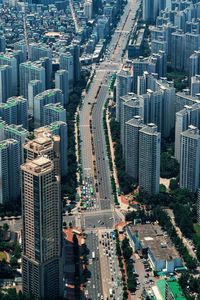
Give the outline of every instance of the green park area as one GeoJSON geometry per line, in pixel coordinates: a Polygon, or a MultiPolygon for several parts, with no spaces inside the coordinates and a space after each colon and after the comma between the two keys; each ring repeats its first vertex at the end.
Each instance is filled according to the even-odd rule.
{"type": "Polygon", "coordinates": [[[182,91],[182,89],[186,88],[188,86],[186,73],[181,71],[176,71],[178,70],[174,71],[169,65],[167,68],[167,73],[166,75],[168,80],[173,81],[174,81],[174,87],[175,87],[177,91],[182,91]]]}
{"type": "Polygon", "coordinates": [[[0,260],[1,262],[4,258],[6,261],[6,254],[2,251],[0,251],[0,260]]]}
{"type": "Polygon", "coordinates": [[[198,239],[200,240],[200,224],[194,224],[194,229],[196,233],[198,239]]]}

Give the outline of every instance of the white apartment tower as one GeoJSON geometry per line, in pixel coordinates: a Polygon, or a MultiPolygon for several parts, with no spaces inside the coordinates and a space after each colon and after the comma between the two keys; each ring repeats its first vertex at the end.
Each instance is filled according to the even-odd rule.
{"type": "Polygon", "coordinates": [[[125,125],[125,129],[126,133],[125,136],[125,167],[126,173],[130,176],[137,182],[138,182],[139,164],[139,130],[143,128],[145,126],[141,117],[139,116],[134,116],[133,119],[129,120],[125,125]]]}
{"type": "Polygon", "coordinates": [[[150,123],[148,125],[143,127],[139,132],[139,186],[141,191],[149,192],[147,193],[151,194],[155,194],[159,193],[160,166],[160,152],[161,138],[161,134],[158,132],[156,124],[150,123]]]}
{"type": "Polygon", "coordinates": [[[182,188],[186,188],[192,192],[196,192],[199,186],[200,158],[200,138],[199,131],[196,126],[190,125],[188,129],[188,130],[185,131],[181,133],[181,146],[180,167],[180,187],[182,188]]]}

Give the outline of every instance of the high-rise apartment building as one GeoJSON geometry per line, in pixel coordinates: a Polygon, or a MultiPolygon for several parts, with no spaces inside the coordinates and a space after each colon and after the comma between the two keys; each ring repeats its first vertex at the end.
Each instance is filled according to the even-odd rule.
{"type": "Polygon", "coordinates": [[[159,90],[162,94],[162,99],[163,97],[162,104],[162,109],[161,128],[161,133],[163,137],[167,138],[170,136],[175,124],[175,104],[176,96],[175,92],[174,83],[166,80],[166,78],[162,78],[156,81],[156,90],[159,90]]]}
{"type": "Polygon", "coordinates": [[[24,128],[20,125],[10,124],[12,125],[6,125],[3,130],[4,130],[4,139],[13,139],[18,141],[20,146],[20,165],[22,164],[24,160],[24,156],[23,145],[25,144],[26,140],[29,135],[29,132],[24,128]]]}
{"type": "Polygon", "coordinates": [[[155,92],[151,90],[147,90],[147,93],[141,96],[140,97],[140,101],[142,109],[141,110],[141,115],[143,119],[145,124],[150,123],[154,123],[158,126],[158,130],[161,131],[162,129],[162,114],[163,98],[163,94],[161,90],[155,91],[155,92]]]}
{"type": "Polygon", "coordinates": [[[42,84],[42,90],[45,90],[46,86],[45,69],[46,68],[42,67],[40,63],[32,62],[28,62],[30,61],[22,63],[21,63],[19,68],[20,76],[20,95],[24,96],[27,100],[28,98],[28,85],[31,80],[40,80],[42,84]]]}
{"type": "Polygon", "coordinates": [[[196,50],[198,51],[194,51],[194,52],[189,58],[189,74],[190,78],[193,76],[197,75],[195,74],[200,74],[200,50],[196,50]]]}
{"type": "Polygon", "coordinates": [[[4,53],[6,54],[1,53],[0,56],[0,65],[9,65],[12,69],[12,79],[10,88],[11,90],[11,95],[17,95],[18,89],[18,66],[17,59],[11,54],[13,53],[4,53]]]}
{"type": "Polygon", "coordinates": [[[36,299],[42,298],[47,299],[57,299],[61,296],[63,291],[62,240],[62,209],[60,193],[60,183],[59,176],[55,176],[53,162],[47,158],[42,156],[27,162],[21,166],[22,188],[22,219],[23,223],[22,240],[22,267],[23,291],[25,294],[32,293],[36,299]]]}
{"type": "Polygon", "coordinates": [[[124,100],[121,107],[120,126],[120,139],[123,151],[124,154],[125,143],[126,135],[125,126],[126,122],[133,118],[136,115],[141,115],[141,105],[139,100],[136,96],[135,98],[131,96],[128,95],[121,98],[125,99],[124,100]]]}
{"type": "Polygon", "coordinates": [[[43,57],[41,58],[37,61],[35,62],[42,65],[41,66],[45,69],[45,87],[46,89],[50,89],[52,86],[52,60],[48,57],[43,57]]]}
{"type": "Polygon", "coordinates": [[[25,128],[27,129],[28,127],[28,106],[27,101],[25,98],[18,96],[20,97],[16,97],[12,96],[14,97],[9,98],[6,103],[1,103],[0,106],[0,116],[8,125],[12,124],[21,125],[25,128]]]}
{"type": "Polygon", "coordinates": [[[158,14],[159,10],[159,5],[158,0],[143,0],[143,19],[145,22],[154,23],[158,14]]]}
{"type": "Polygon", "coordinates": [[[184,70],[185,58],[185,35],[182,31],[179,31],[172,33],[172,37],[171,52],[171,61],[173,69],[180,70],[178,71],[184,70]]]}
{"type": "Polygon", "coordinates": [[[30,57],[31,61],[36,61],[40,59],[41,58],[48,57],[51,61],[52,57],[52,51],[50,47],[49,49],[46,45],[34,43],[35,44],[31,44],[29,45],[30,51],[30,57]]]}
{"type": "Polygon", "coordinates": [[[148,89],[153,90],[151,91],[155,91],[157,90],[157,86],[158,74],[156,73],[152,73],[150,74],[146,71],[144,71],[142,76],[138,76],[137,79],[137,93],[138,97],[140,95],[146,94],[148,89]]]}
{"type": "Polygon", "coordinates": [[[120,97],[127,95],[132,89],[132,77],[129,71],[121,70],[121,71],[117,73],[116,78],[116,119],[119,123],[120,121],[120,97]]]}
{"type": "Polygon", "coordinates": [[[200,138],[199,131],[196,126],[190,125],[188,129],[188,130],[185,131],[181,133],[181,143],[180,147],[181,149],[180,154],[181,152],[180,159],[180,188],[185,188],[191,191],[192,192],[196,192],[199,187],[200,169],[200,138]]]}
{"type": "Polygon", "coordinates": [[[200,75],[199,75],[195,74],[197,75],[191,77],[191,96],[196,97],[197,94],[200,94],[200,75]]]}
{"type": "Polygon", "coordinates": [[[84,6],[84,14],[86,18],[90,20],[91,19],[93,14],[92,7],[92,1],[85,1],[84,6]]]}
{"type": "Polygon", "coordinates": [[[28,53],[28,49],[27,44],[25,40],[21,40],[15,43],[14,44],[14,48],[15,50],[19,50],[22,51],[23,55],[23,61],[24,63],[27,59],[28,53]]]}
{"type": "Polygon", "coordinates": [[[65,52],[67,53],[61,53],[60,56],[60,69],[63,70],[63,69],[67,71],[68,71],[69,88],[70,93],[73,89],[74,79],[74,59],[71,53],[69,52],[65,52]]]}
{"type": "Polygon", "coordinates": [[[76,39],[73,43],[66,47],[66,51],[71,53],[71,54],[73,57],[74,73],[74,82],[76,82],[80,80],[80,72],[81,68],[80,63],[80,48],[79,41],[76,41],[76,39]]]}
{"type": "Polygon", "coordinates": [[[185,70],[188,71],[189,69],[189,60],[190,56],[195,52],[193,51],[199,50],[200,42],[200,34],[199,34],[195,32],[187,32],[185,35],[186,40],[185,45],[185,70]]]}
{"type": "Polygon", "coordinates": [[[138,182],[139,170],[139,130],[143,128],[144,124],[142,118],[139,116],[133,116],[135,117],[127,122],[126,121],[125,128],[126,133],[125,136],[125,169],[127,174],[133,178],[135,182],[138,182]]]}
{"type": "Polygon", "coordinates": [[[163,51],[159,51],[159,53],[153,54],[151,56],[147,57],[140,57],[135,59],[134,58],[132,62],[133,70],[133,91],[134,93],[138,93],[138,76],[143,76],[144,72],[146,71],[150,74],[155,74],[156,72],[158,77],[162,77],[165,76],[166,72],[166,55],[163,51]]]}
{"type": "Polygon", "coordinates": [[[175,157],[178,162],[180,162],[181,152],[181,133],[187,130],[189,125],[192,125],[197,127],[200,128],[200,104],[198,103],[196,103],[191,106],[185,106],[183,109],[176,113],[175,132],[175,157]]]}
{"type": "Polygon", "coordinates": [[[151,123],[142,128],[139,132],[139,186],[141,191],[147,192],[150,194],[155,194],[159,193],[160,168],[160,151],[161,139],[161,135],[158,131],[157,126],[151,123]]]}
{"type": "Polygon", "coordinates": [[[8,98],[12,96],[13,95],[12,92],[12,67],[7,65],[1,65],[0,68],[0,102],[6,102],[8,98]]]}
{"type": "Polygon", "coordinates": [[[48,125],[54,122],[59,121],[66,122],[66,109],[59,103],[52,103],[45,105],[43,109],[43,125],[48,125]]]}
{"type": "Polygon", "coordinates": [[[177,112],[181,110],[186,106],[184,105],[190,106],[198,102],[198,98],[197,97],[193,97],[190,93],[190,90],[188,89],[184,89],[183,91],[179,92],[176,93],[175,110],[177,112]]]}
{"type": "Polygon", "coordinates": [[[20,147],[19,142],[13,139],[8,139],[6,140],[0,141],[0,178],[1,182],[0,191],[0,204],[4,204],[9,203],[13,204],[18,200],[19,202],[20,192],[20,151],[21,151],[20,147]]]}
{"type": "Polygon", "coordinates": [[[61,90],[63,94],[63,103],[62,103],[65,108],[66,106],[69,101],[69,86],[68,71],[64,70],[58,70],[55,74],[55,88],[61,90]]]}
{"type": "Polygon", "coordinates": [[[6,50],[6,40],[4,35],[1,35],[0,38],[0,53],[4,53],[6,50]]]}
{"type": "Polygon", "coordinates": [[[44,118],[43,120],[44,114],[44,106],[51,103],[63,103],[63,95],[61,90],[57,89],[49,89],[51,90],[46,90],[43,92],[39,94],[34,97],[34,108],[33,112],[34,120],[34,124],[35,128],[42,126],[44,123],[44,118]]]}
{"type": "Polygon", "coordinates": [[[28,110],[31,115],[33,115],[34,101],[34,97],[40,93],[43,92],[43,88],[42,83],[40,80],[31,80],[28,84],[28,110]]]}

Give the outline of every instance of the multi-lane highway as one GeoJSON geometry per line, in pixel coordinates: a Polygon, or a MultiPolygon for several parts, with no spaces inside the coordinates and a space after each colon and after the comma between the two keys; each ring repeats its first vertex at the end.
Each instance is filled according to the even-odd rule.
{"type": "Polygon", "coordinates": [[[110,43],[107,48],[107,55],[105,60],[96,66],[96,73],[92,82],[91,83],[89,90],[85,97],[83,105],[80,111],[80,126],[82,153],[82,163],[83,177],[92,176],[94,177],[94,169],[97,180],[94,183],[98,189],[97,198],[97,207],[100,211],[111,208],[113,201],[110,177],[109,163],[106,151],[106,146],[103,125],[103,108],[108,96],[108,82],[109,78],[113,72],[117,72],[122,66],[123,60],[124,49],[126,49],[127,44],[131,30],[135,25],[135,18],[136,12],[139,7],[140,1],[134,0],[129,0],[126,5],[122,16],[117,28],[112,37],[110,43]],[[95,153],[92,153],[92,139],[93,141],[95,153]],[[92,134],[90,127],[90,122],[92,122],[92,134]]]}
{"type": "Polygon", "coordinates": [[[99,90],[98,99],[94,108],[92,112],[92,129],[93,135],[94,145],[96,160],[96,171],[98,191],[99,195],[100,209],[102,210],[111,208],[112,201],[112,191],[110,179],[109,161],[107,155],[105,138],[103,124],[103,112],[104,104],[108,94],[108,85],[102,83],[99,90]]]}
{"type": "MultiPolygon", "coordinates": [[[[96,213],[94,210],[90,212],[87,211],[80,213],[76,220],[78,224],[87,230],[91,228],[97,228],[97,233],[99,227],[112,228],[115,222],[119,217],[113,209],[114,206],[111,187],[109,163],[107,154],[103,124],[103,112],[104,106],[109,94],[108,82],[111,75],[121,69],[123,62],[123,57],[129,38],[132,29],[136,27],[137,20],[135,20],[135,16],[140,4],[140,0],[128,0],[126,7],[116,30],[113,35],[109,45],[107,47],[105,60],[95,66],[95,75],[90,85],[89,90],[84,98],[82,107],[80,111],[80,121],[79,126],[81,137],[82,170],[83,174],[83,178],[93,177],[94,190],[96,190],[96,213]]],[[[100,282],[99,272],[92,272],[91,283],[87,288],[87,300],[92,294],[92,299],[96,299],[95,292],[98,294],[104,294],[109,300],[109,294],[103,290],[104,282],[100,282]],[[101,283],[97,290],[97,281],[101,283]]],[[[91,253],[94,251],[99,255],[99,247],[90,243],[90,237],[88,247],[91,253]]],[[[95,269],[102,263],[100,256],[100,260],[95,261],[95,269]]],[[[118,293],[117,299],[122,299],[118,293]]],[[[116,280],[113,278],[116,284],[116,280]]]]}

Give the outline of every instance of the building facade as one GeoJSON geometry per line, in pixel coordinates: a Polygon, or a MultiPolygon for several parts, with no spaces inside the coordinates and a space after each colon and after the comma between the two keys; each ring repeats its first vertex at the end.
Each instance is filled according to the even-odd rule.
{"type": "Polygon", "coordinates": [[[54,300],[62,296],[63,288],[62,253],[62,215],[59,178],[55,176],[53,162],[47,158],[41,156],[31,161],[27,162],[21,166],[22,186],[22,215],[23,225],[22,250],[23,248],[22,261],[23,291],[25,294],[32,293],[36,299],[42,298],[54,300]]]}

